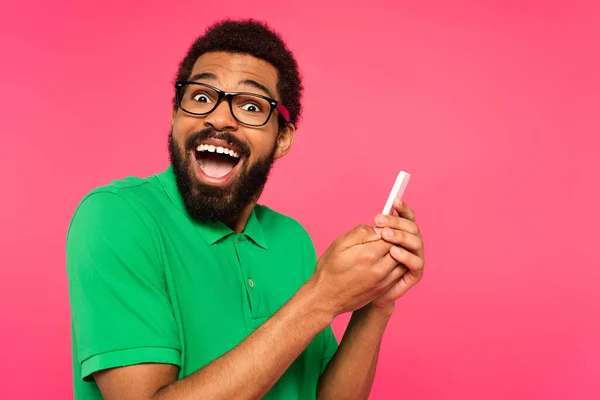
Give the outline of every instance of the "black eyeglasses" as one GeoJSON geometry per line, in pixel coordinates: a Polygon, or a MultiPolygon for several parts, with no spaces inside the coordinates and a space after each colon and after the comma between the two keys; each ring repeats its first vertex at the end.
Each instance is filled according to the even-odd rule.
{"type": "Polygon", "coordinates": [[[193,115],[206,115],[214,111],[223,99],[228,101],[230,110],[235,119],[242,124],[250,126],[262,126],[266,124],[270,118],[274,110],[277,109],[287,123],[290,118],[289,112],[284,106],[274,99],[254,93],[240,92],[225,92],[217,88],[207,84],[197,82],[181,81],[177,81],[175,85],[177,97],[177,105],[184,111],[193,115]]]}

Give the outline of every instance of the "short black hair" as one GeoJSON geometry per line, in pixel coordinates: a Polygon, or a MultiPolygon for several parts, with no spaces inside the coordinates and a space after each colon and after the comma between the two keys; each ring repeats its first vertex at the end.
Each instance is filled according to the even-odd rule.
{"type": "MultiPolygon", "coordinates": [[[[290,114],[290,122],[296,126],[302,112],[301,99],[303,87],[297,63],[293,55],[281,38],[278,33],[271,29],[266,23],[252,19],[236,20],[227,19],[209,26],[202,36],[198,37],[190,47],[186,55],[180,63],[176,78],[177,81],[189,79],[196,61],[204,53],[220,51],[250,55],[263,60],[273,65],[278,72],[277,90],[282,104],[287,108],[290,114]]],[[[279,120],[279,127],[285,126],[285,120],[280,115],[279,120]]],[[[177,101],[174,95],[172,107],[177,108],[177,101]]]]}

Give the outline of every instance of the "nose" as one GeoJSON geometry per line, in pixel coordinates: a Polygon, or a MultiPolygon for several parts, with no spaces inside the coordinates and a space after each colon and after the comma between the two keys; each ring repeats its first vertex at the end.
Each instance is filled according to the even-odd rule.
{"type": "Polygon", "coordinates": [[[211,127],[216,130],[221,131],[233,131],[237,130],[238,126],[237,122],[233,116],[227,99],[223,99],[212,112],[205,116],[204,123],[207,127],[211,127]]]}

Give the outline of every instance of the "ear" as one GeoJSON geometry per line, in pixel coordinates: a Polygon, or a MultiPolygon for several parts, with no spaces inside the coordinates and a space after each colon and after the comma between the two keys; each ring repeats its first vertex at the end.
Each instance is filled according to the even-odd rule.
{"type": "Polygon", "coordinates": [[[295,126],[291,123],[287,123],[279,132],[276,141],[275,159],[281,158],[289,152],[293,143],[295,131],[295,126]]]}
{"type": "Polygon", "coordinates": [[[171,125],[173,126],[174,124],[174,120],[176,116],[178,108],[177,110],[177,108],[173,108],[172,113],[172,118],[171,125]]]}

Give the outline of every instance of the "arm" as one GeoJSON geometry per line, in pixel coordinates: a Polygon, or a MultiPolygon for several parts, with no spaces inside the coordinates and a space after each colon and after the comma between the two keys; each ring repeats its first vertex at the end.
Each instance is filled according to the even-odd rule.
{"type": "Polygon", "coordinates": [[[397,199],[393,204],[398,216],[376,217],[376,226],[382,229],[382,238],[395,246],[390,249],[390,256],[401,265],[395,269],[401,272],[401,277],[395,282],[381,295],[375,299],[368,305],[354,312],[339,348],[320,379],[318,390],[318,399],[367,399],[372,385],[382,337],[388,321],[394,309],[394,302],[422,279],[424,266],[424,253],[423,244],[419,228],[415,222],[415,214],[408,206],[397,199]]]}
{"type": "Polygon", "coordinates": [[[177,381],[177,367],[164,364],[142,364],[97,372],[94,376],[105,399],[133,400],[142,399],[162,400],[211,399],[229,398],[252,399],[263,397],[316,335],[328,325],[333,318],[332,314],[320,308],[317,299],[313,280],[304,285],[289,302],[235,348],[196,372],[177,381]]]}
{"type": "Polygon", "coordinates": [[[319,382],[317,394],[317,399],[367,399],[373,382],[381,342],[386,325],[392,313],[393,308],[386,309],[367,306],[353,313],[339,348],[328,365],[319,382]]]}
{"type": "Polygon", "coordinates": [[[86,381],[93,377],[105,400],[159,400],[195,398],[255,398],[265,394],[314,337],[330,323],[335,315],[360,308],[384,291],[400,275],[393,269],[396,263],[387,256],[391,246],[380,238],[371,227],[359,227],[336,241],[319,261],[312,277],[284,306],[252,334],[232,350],[195,373],[177,382],[179,368],[181,364],[179,338],[153,233],[152,220],[142,218],[135,207],[120,195],[101,193],[89,197],[80,206],[71,224],[67,242],[67,263],[76,355],[81,367],[80,377],[86,381]]]}
{"type": "MultiPolygon", "coordinates": [[[[315,273],[285,305],[251,335],[229,352],[188,377],[176,381],[178,368],[160,364],[144,364],[98,372],[94,376],[105,399],[133,400],[208,399],[232,398],[249,399],[261,398],[267,392],[316,335],[330,324],[336,314],[357,309],[369,302],[377,293],[381,293],[399,278],[400,271],[395,267],[396,263],[389,255],[390,246],[373,234],[372,228],[360,227],[333,245],[319,261],[315,273]],[[360,240],[371,243],[360,245],[347,245],[360,240]]],[[[373,321],[370,317],[356,322],[362,327],[357,331],[364,332],[356,339],[348,339],[346,347],[353,348],[370,332],[363,327],[373,321]]]]}

